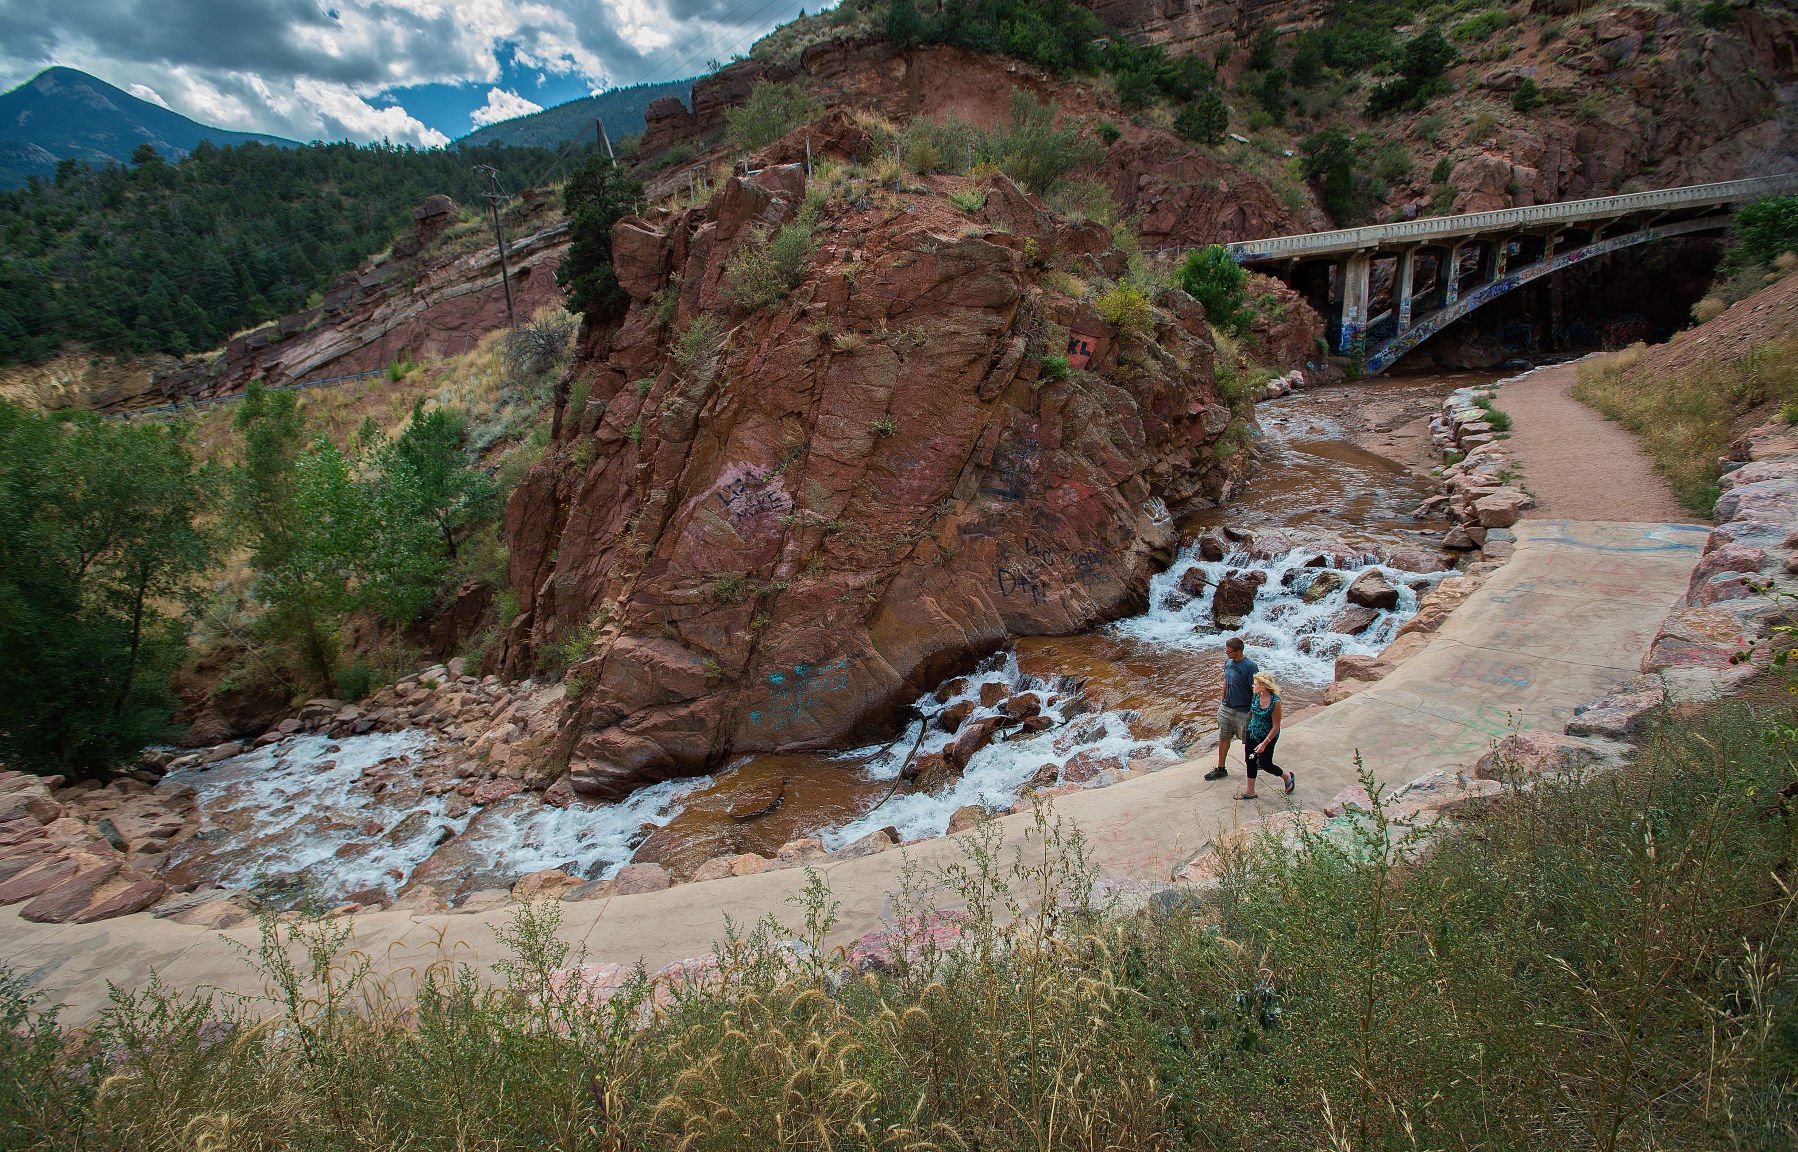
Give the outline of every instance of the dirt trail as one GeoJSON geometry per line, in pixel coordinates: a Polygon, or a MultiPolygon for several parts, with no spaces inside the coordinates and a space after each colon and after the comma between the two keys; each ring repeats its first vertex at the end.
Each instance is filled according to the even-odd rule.
{"type": "Polygon", "coordinates": [[[1524,485],[1539,504],[1529,517],[1603,521],[1696,523],[1700,520],[1681,506],[1630,432],[1570,397],[1577,365],[1570,363],[1547,368],[1501,388],[1497,404],[1513,418],[1509,446],[1522,468],[1524,485]]]}

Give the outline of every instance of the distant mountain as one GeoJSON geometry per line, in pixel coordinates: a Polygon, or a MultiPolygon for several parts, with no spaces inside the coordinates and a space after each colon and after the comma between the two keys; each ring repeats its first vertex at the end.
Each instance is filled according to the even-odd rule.
{"type": "Polygon", "coordinates": [[[640,135],[644,129],[644,116],[649,104],[660,97],[671,96],[687,101],[693,80],[689,79],[611,89],[601,94],[572,101],[535,113],[486,126],[462,138],[459,144],[499,144],[554,148],[571,139],[594,139],[596,118],[603,118],[607,132],[615,146],[621,137],[640,135]]]}
{"type": "Polygon", "coordinates": [[[183,158],[204,139],[220,146],[252,143],[292,148],[295,142],[268,135],[228,131],[201,124],[160,106],[137,98],[84,72],[64,67],[52,67],[0,97],[0,187],[22,186],[30,175],[53,177],[58,161],[69,157],[100,166],[112,161],[128,164],[134,148],[149,142],[167,161],[183,158]]]}

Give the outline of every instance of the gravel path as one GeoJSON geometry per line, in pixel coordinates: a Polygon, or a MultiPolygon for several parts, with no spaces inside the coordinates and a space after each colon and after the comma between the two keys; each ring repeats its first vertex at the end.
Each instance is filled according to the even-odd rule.
{"type": "Polygon", "coordinates": [[[1513,418],[1509,447],[1522,468],[1523,483],[1539,505],[1528,517],[1626,522],[1701,523],[1679,504],[1631,433],[1571,397],[1570,390],[1576,379],[1576,364],[1570,363],[1544,369],[1500,388],[1497,404],[1513,418]]]}

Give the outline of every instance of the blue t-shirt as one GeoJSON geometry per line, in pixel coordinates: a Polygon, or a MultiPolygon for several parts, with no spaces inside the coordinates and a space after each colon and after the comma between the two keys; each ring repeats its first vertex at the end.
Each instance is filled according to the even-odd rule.
{"type": "Polygon", "coordinates": [[[1249,709],[1253,695],[1253,678],[1259,670],[1256,663],[1245,656],[1238,660],[1225,660],[1223,706],[1232,710],[1243,711],[1249,709]]]}

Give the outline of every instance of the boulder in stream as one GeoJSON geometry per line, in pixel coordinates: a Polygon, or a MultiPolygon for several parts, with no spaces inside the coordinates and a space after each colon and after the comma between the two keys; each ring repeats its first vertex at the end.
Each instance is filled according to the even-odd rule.
{"type": "Polygon", "coordinates": [[[1351,604],[1370,609],[1390,611],[1398,607],[1399,591],[1381,572],[1370,570],[1360,574],[1348,588],[1347,598],[1351,604]]]}
{"type": "Polygon", "coordinates": [[[1213,595],[1212,608],[1213,619],[1220,629],[1233,629],[1238,627],[1253,610],[1258,591],[1268,578],[1266,571],[1231,569],[1217,584],[1213,595]]]}

